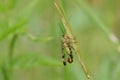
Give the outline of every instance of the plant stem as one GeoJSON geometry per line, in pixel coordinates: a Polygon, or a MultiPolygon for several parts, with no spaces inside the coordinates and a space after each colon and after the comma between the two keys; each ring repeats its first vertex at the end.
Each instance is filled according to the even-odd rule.
{"type": "MultiPolygon", "coordinates": [[[[65,14],[64,10],[60,2],[60,0],[58,4],[58,2],[55,2],[54,4],[57,9],[57,10],[59,13],[61,17],[62,24],[63,24],[66,31],[66,32],[71,39],[75,39],[74,38],[71,28],[71,25],[70,25],[68,20],[66,19],[68,19],[65,14]]],[[[88,80],[91,80],[91,76],[89,75],[85,65],[80,56],[80,53],[77,43],[73,43],[72,45],[74,49],[77,54],[78,58],[78,60],[80,63],[86,76],[88,80]]]]}
{"type": "MultiPolygon", "coordinates": [[[[107,28],[106,24],[104,24],[102,20],[98,17],[90,7],[91,6],[87,6],[89,5],[84,1],[86,0],[76,0],[76,4],[78,4],[80,8],[86,15],[88,17],[97,25],[97,27],[101,29],[105,35],[113,44],[117,46],[118,49],[120,46],[120,42],[118,38],[108,29],[107,28]]],[[[120,48],[118,51],[120,52],[120,48]]]]}
{"type": "Polygon", "coordinates": [[[3,76],[4,80],[9,80],[9,77],[8,72],[5,62],[5,60],[2,64],[1,69],[3,76]]]}
{"type": "Polygon", "coordinates": [[[16,34],[14,34],[9,46],[9,53],[8,58],[9,68],[8,66],[9,70],[9,75],[8,73],[10,80],[13,80],[13,56],[15,45],[18,35],[16,34]]]}
{"type": "Polygon", "coordinates": [[[18,35],[16,34],[14,34],[10,43],[9,47],[9,51],[7,63],[5,62],[7,61],[3,61],[1,68],[3,74],[4,80],[13,80],[13,56],[15,45],[15,43],[17,39],[18,35]]]}

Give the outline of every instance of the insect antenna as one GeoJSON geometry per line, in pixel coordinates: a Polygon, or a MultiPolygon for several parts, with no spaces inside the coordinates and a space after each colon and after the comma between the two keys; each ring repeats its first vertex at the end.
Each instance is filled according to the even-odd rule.
{"type": "Polygon", "coordinates": [[[65,30],[63,25],[61,21],[59,24],[60,29],[62,33],[62,35],[66,34],[66,30],[65,30]]]}

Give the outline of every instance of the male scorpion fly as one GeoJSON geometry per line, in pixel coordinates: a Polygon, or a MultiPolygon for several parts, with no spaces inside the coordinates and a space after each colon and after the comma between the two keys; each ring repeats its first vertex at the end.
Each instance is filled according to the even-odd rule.
{"type": "Polygon", "coordinates": [[[68,63],[72,63],[73,62],[73,51],[72,50],[73,50],[72,43],[73,42],[71,38],[67,34],[62,35],[62,59],[63,59],[63,64],[66,65],[67,63],[66,63],[66,54],[68,55],[68,59],[67,60],[68,63]],[[65,54],[65,53],[67,53],[65,54]]]}
{"type": "Polygon", "coordinates": [[[72,63],[73,62],[73,51],[74,49],[72,45],[73,42],[76,42],[72,38],[71,39],[69,35],[67,35],[66,30],[64,29],[64,27],[63,27],[64,25],[62,24],[62,22],[59,24],[62,33],[61,46],[62,46],[62,60],[63,60],[63,63],[65,65],[67,64],[67,61],[68,63],[72,63]],[[66,60],[66,57],[67,57],[67,60],[66,60]],[[67,56],[66,55],[67,55],[67,56]]]}

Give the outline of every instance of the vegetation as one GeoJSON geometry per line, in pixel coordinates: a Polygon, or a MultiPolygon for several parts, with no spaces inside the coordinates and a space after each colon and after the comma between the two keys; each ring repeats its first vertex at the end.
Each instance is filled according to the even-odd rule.
{"type": "Polygon", "coordinates": [[[0,0],[0,80],[58,80],[120,80],[120,64],[119,60],[120,46],[119,37],[120,39],[119,33],[120,29],[119,24],[119,5],[120,1],[110,0],[53,0],[0,0]],[[62,62],[62,49],[61,44],[62,32],[60,28],[60,24],[62,24],[62,29],[66,30],[66,34],[73,39],[75,39],[75,43],[72,43],[72,47],[74,48],[73,53],[74,58],[72,63],[64,66],[62,62]]]}

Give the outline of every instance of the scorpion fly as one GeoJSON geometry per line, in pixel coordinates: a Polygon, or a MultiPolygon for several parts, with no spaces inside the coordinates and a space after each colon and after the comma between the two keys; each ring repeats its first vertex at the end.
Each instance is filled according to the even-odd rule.
{"type": "Polygon", "coordinates": [[[74,62],[73,61],[73,49],[72,44],[74,41],[68,36],[64,30],[64,28],[63,30],[61,25],[62,35],[61,43],[62,49],[62,57],[63,63],[66,67],[67,62],[70,63],[74,62]],[[66,59],[67,56],[67,61],[66,59]]]}

